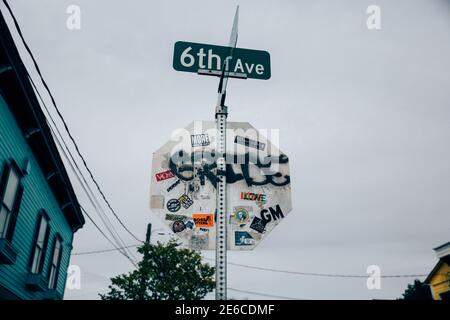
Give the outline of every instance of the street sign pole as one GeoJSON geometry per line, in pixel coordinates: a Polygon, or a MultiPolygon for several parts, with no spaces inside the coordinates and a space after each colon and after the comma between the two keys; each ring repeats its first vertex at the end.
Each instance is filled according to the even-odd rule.
{"type": "Polygon", "coordinates": [[[226,164],[224,155],[226,150],[226,130],[227,108],[228,107],[219,105],[216,111],[217,133],[218,133],[217,146],[218,157],[217,160],[217,170],[221,177],[217,184],[216,205],[217,214],[216,219],[216,300],[226,300],[227,272],[227,230],[226,181],[226,164]]]}
{"type": "MultiPolygon", "coordinates": [[[[216,194],[216,295],[215,293],[216,300],[227,300],[227,228],[228,230],[227,215],[226,168],[226,161],[225,157],[226,151],[226,137],[227,119],[228,111],[225,105],[226,89],[229,75],[225,76],[225,72],[228,67],[226,58],[222,67],[222,73],[219,84],[218,93],[218,98],[215,115],[217,130],[217,144],[216,148],[217,152],[217,176],[222,177],[217,181],[216,194]]],[[[235,15],[229,43],[230,51],[230,57],[232,57],[234,48],[236,47],[237,37],[239,7],[238,5],[235,15]]]]}

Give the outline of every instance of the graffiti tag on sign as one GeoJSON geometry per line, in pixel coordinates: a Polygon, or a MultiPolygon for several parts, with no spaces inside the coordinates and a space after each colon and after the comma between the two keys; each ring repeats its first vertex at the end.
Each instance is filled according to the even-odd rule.
{"type": "MultiPolygon", "coordinates": [[[[283,154],[276,157],[268,156],[263,159],[256,158],[252,163],[250,159],[255,156],[248,153],[241,155],[235,155],[223,154],[227,162],[226,167],[226,172],[217,174],[216,173],[217,164],[214,159],[205,155],[203,151],[194,152],[188,155],[182,149],[169,158],[169,169],[181,180],[187,182],[194,179],[194,167],[193,162],[202,160],[202,165],[197,168],[197,174],[202,186],[208,180],[215,188],[220,178],[218,175],[225,175],[227,183],[232,184],[244,180],[249,187],[254,186],[262,186],[270,184],[279,187],[288,185],[290,182],[290,175],[282,173],[278,171],[272,171],[271,164],[287,165],[289,161],[287,156],[283,154]],[[251,173],[252,171],[250,166],[254,166],[264,173],[260,174],[251,173]],[[240,172],[235,172],[234,164],[239,164],[240,172]]],[[[214,150],[209,153],[212,155],[216,155],[214,150]]]]}
{"type": "Polygon", "coordinates": [[[240,136],[236,136],[234,142],[245,146],[254,148],[263,151],[265,148],[266,144],[249,138],[240,136]]]}
{"type": "Polygon", "coordinates": [[[171,170],[168,170],[163,172],[157,173],[156,172],[155,177],[158,182],[161,181],[171,178],[173,178],[175,176],[171,170]]]}
{"type": "Polygon", "coordinates": [[[260,215],[261,215],[261,219],[267,222],[269,222],[284,218],[284,215],[279,205],[275,205],[277,206],[275,208],[271,207],[269,207],[269,210],[265,209],[261,210],[260,215]]]}
{"type": "Polygon", "coordinates": [[[248,232],[244,231],[236,231],[235,234],[235,245],[238,246],[253,245],[255,244],[255,240],[253,238],[248,232]]]}
{"type": "Polygon", "coordinates": [[[178,198],[178,200],[185,209],[188,209],[193,203],[192,199],[190,199],[188,195],[184,194],[178,198]]]}
{"type": "Polygon", "coordinates": [[[191,143],[192,147],[204,146],[208,146],[210,143],[209,135],[207,134],[198,134],[196,135],[191,135],[191,143]]]}
{"type": "Polygon", "coordinates": [[[177,186],[181,183],[181,180],[179,179],[175,181],[172,185],[167,188],[167,192],[170,192],[171,191],[177,186]]]}
{"type": "Polygon", "coordinates": [[[214,223],[214,215],[212,214],[193,214],[192,217],[194,222],[197,227],[213,227],[214,223]]]}

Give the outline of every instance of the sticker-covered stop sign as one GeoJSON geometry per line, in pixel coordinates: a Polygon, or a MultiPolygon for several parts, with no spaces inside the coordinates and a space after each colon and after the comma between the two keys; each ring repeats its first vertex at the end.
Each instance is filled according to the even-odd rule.
{"type": "Polygon", "coordinates": [[[218,172],[216,162],[216,123],[212,121],[195,121],[184,129],[176,130],[172,135],[171,139],[153,154],[150,203],[151,209],[183,242],[188,247],[199,250],[215,249],[216,232],[215,228],[216,188],[217,181],[227,179],[227,238],[229,250],[251,250],[292,211],[289,160],[274,144],[248,123],[242,122],[227,122],[227,131],[226,172],[218,172]]]}

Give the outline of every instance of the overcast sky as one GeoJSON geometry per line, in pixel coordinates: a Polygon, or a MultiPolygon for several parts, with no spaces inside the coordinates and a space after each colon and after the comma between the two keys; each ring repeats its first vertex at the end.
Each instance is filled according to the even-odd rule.
{"type": "MultiPolygon", "coordinates": [[[[218,79],[172,70],[173,45],[178,40],[227,45],[236,4],[240,5],[238,47],[266,50],[271,53],[272,75],[270,80],[230,80],[228,98],[230,121],[245,121],[260,129],[280,129],[280,148],[290,157],[293,211],[253,252],[229,252],[229,262],[296,271],[347,274],[365,274],[368,265],[379,265],[382,275],[403,274],[428,274],[437,261],[432,248],[450,240],[450,93],[450,0],[364,1],[159,1],[16,0],[10,2],[30,46],[63,114],[92,170],[115,209],[133,232],[144,238],[147,223],[152,222],[155,229],[164,227],[149,210],[149,190],[152,153],[168,140],[173,129],[185,127],[192,120],[213,120],[218,79]],[[372,3],[381,7],[381,30],[368,30],[366,9],[372,3]],[[81,30],[68,30],[66,8],[73,3],[81,8],[81,30]]],[[[411,278],[381,279],[381,290],[368,290],[365,279],[326,278],[276,273],[230,266],[228,275],[230,288],[303,299],[387,299],[400,297],[411,278]]],[[[97,293],[106,293],[110,277],[131,270],[131,264],[120,254],[113,252],[94,255],[72,256],[71,263],[81,267],[82,290],[66,290],[66,299],[98,299],[97,293]]],[[[76,233],[73,252],[111,248],[88,221],[84,228],[76,233]]],[[[229,290],[229,298],[263,298],[256,295],[229,290]]],[[[73,179],[80,201],[99,220],[73,179]]],[[[33,66],[18,41],[25,62],[36,80],[33,66]]],[[[117,227],[128,245],[136,242],[117,227]]],[[[166,238],[155,234],[153,241],[166,238]]],[[[213,252],[204,252],[205,257],[213,257],[213,252]]]]}

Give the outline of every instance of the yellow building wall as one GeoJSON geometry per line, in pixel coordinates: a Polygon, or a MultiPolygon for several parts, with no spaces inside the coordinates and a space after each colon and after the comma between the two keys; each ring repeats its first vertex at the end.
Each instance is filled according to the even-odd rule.
{"type": "Polygon", "coordinates": [[[433,299],[438,300],[440,300],[440,294],[450,290],[450,266],[445,263],[444,262],[435,274],[431,279],[429,283],[432,291],[433,297],[433,299]]]}

